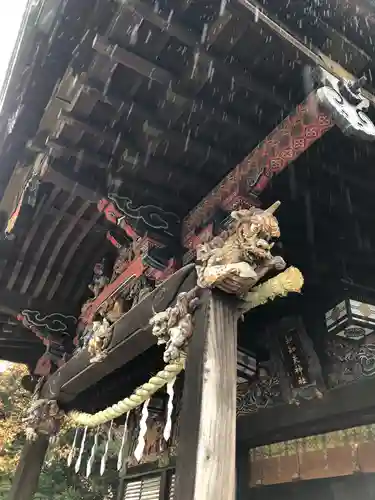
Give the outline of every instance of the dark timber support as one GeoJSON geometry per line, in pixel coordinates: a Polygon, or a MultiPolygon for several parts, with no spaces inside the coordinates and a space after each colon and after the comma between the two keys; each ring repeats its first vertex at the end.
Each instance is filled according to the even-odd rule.
{"type": "Polygon", "coordinates": [[[196,314],[194,334],[189,349],[185,378],[180,427],[180,435],[179,448],[181,452],[177,460],[176,477],[176,497],[180,500],[235,500],[235,458],[236,404],[236,357],[237,335],[237,317],[233,303],[221,295],[206,291],[203,296],[203,304],[196,314]]]}
{"type": "Polygon", "coordinates": [[[36,441],[31,441],[26,443],[23,449],[19,463],[16,470],[8,500],[32,500],[37,489],[40,474],[48,447],[49,441],[48,436],[39,436],[36,441]]]}
{"type": "Polygon", "coordinates": [[[249,493],[249,477],[250,468],[249,470],[250,463],[249,452],[249,448],[246,443],[241,442],[237,442],[236,447],[236,500],[247,500],[249,493]]]}

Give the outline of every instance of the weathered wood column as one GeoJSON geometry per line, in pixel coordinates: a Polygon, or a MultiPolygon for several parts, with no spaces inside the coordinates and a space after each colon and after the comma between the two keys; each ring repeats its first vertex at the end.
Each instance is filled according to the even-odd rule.
{"type": "Polygon", "coordinates": [[[190,344],[186,369],[181,413],[179,446],[176,473],[176,500],[235,500],[236,401],[237,321],[235,302],[231,298],[217,292],[206,290],[202,297],[202,305],[196,312],[193,337],[190,344]]]}
{"type": "Polygon", "coordinates": [[[36,441],[27,442],[24,447],[17,467],[8,499],[9,500],[32,500],[37,489],[40,474],[48,447],[49,439],[47,436],[39,436],[36,441]]]}

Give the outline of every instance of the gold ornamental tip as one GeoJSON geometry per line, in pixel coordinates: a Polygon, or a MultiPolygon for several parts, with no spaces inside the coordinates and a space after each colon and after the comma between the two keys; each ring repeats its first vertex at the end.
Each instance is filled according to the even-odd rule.
{"type": "Polygon", "coordinates": [[[281,202],[279,201],[275,201],[270,207],[265,210],[266,213],[273,214],[278,209],[281,204],[281,202]]]}

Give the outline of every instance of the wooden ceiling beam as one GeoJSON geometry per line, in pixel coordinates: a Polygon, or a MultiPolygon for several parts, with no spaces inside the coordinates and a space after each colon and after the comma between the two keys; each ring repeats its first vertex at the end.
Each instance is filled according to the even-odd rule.
{"type": "MultiPolygon", "coordinates": [[[[356,77],[349,72],[343,67],[316,47],[309,44],[309,47],[301,42],[297,34],[293,33],[290,29],[285,27],[279,20],[274,20],[272,15],[256,0],[237,0],[228,4],[228,8],[235,12],[245,14],[249,21],[250,26],[253,22],[253,16],[256,16],[259,20],[265,24],[280,38],[293,46],[315,65],[321,66],[329,72],[338,78],[342,78],[355,81],[356,77]]],[[[362,89],[362,94],[371,102],[375,105],[375,96],[369,91],[362,89]]]]}
{"type": "MultiPolygon", "coordinates": [[[[94,41],[93,47],[98,53],[109,57],[114,64],[121,64],[135,71],[139,74],[148,79],[157,81],[166,87],[165,102],[160,104],[162,108],[167,103],[173,103],[173,110],[167,112],[165,108],[163,113],[167,118],[171,125],[179,119],[184,112],[188,111],[192,112],[199,107],[202,112],[201,104],[203,104],[201,99],[196,100],[196,96],[208,81],[211,77],[212,71],[206,61],[202,61],[206,67],[204,72],[201,68],[201,71],[195,70],[193,66],[187,69],[184,77],[178,79],[179,82],[185,81],[185,87],[187,83],[192,84],[194,74],[200,74],[195,86],[194,92],[189,95],[181,95],[180,90],[176,85],[177,81],[175,77],[170,73],[163,70],[160,72],[155,72],[156,65],[149,61],[133,54],[127,50],[116,45],[111,44],[108,38],[98,36],[94,41]]],[[[215,110],[209,111],[207,116],[215,117],[215,110]]],[[[221,116],[225,119],[228,119],[224,109],[221,116]]],[[[239,120],[237,127],[242,125],[239,120]]],[[[184,87],[180,82],[179,87],[184,87]]],[[[255,134],[258,138],[259,133],[255,134]]],[[[158,139],[162,140],[162,136],[158,139]]]]}
{"type": "MultiPolygon", "coordinates": [[[[189,209],[191,204],[186,193],[184,197],[183,191],[179,194],[172,190],[165,187],[168,176],[168,171],[160,162],[155,162],[155,171],[154,168],[154,162],[150,160],[147,169],[136,168],[138,163],[142,166],[141,159],[136,156],[137,153],[133,149],[122,156],[122,165],[127,164],[131,166],[124,176],[123,185],[130,192],[143,199],[147,196],[155,201],[165,200],[173,210],[177,208],[189,209]]],[[[64,154],[70,157],[78,157],[84,162],[91,163],[99,168],[104,168],[109,175],[111,167],[111,163],[102,161],[98,154],[96,159],[92,154],[86,155],[86,151],[81,150],[73,147],[67,147],[57,140],[49,140],[48,145],[50,152],[53,156],[61,158],[64,154]],[[57,155],[54,150],[58,151],[57,155]]],[[[80,196],[86,193],[91,198],[83,198],[93,201],[91,197],[95,196],[97,202],[102,196],[89,189],[82,186],[80,182],[84,183],[84,176],[73,172],[67,172],[63,175],[53,175],[56,179],[57,185],[61,187],[64,183],[68,187],[73,184],[66,181],[67,177],[73,177],[80,188],[79,191],[77,186],[75,193],[80,192],[80,196]]],[[[121,167],[116,166],[114,176],[121,174],[121,167]]],[[[170,170],[173,175],[173,166],[170,170]]],[[[51,172],[48,178],[52,178],[51,172]]]]}
{"type": "Polygon", "coordinates": [[[60,172],[55,170],[51,167],[48,167],[47,171],[44,173],[43,180],[45,182],[49,182],[53,184],[61,189],[85,200],[91,201],[91,203],[97,203],[101,198],[103,194],[84,186],[76,180],[69,177],[60,172]]]}
{"type": "Polygon", "coordinates": [[[313,121],[310,112],[309,97],[302,103],[288,116],[247,156],[195,207],[185,219],[183,225],[183,236],[184,244],[188,247],[195,230],[203,224],[221,207],[230,199],[242,192],[258,196],[265,190],[273,176],[278,174],[294,161],[328,130],[333,126],[333,122],[325,112],[319,110],[313,121]]]}
{"type": "MultiPolygon", "coordinates": [[[[212,148],[208,145],[203,144],[196,139],[190,138],[179,132],[172,130],[166,130],[165,126],[155,118],[155,116],[136,103],[123,101],[122,106],[125,106],[131,114],[138,115],[144,122],[146,135],[148,129],[150,132],[150,140],[151,152],[155,152],[160,142],[160,137],[165,141],[174,142],[183,146],[186,145],[186,150],[191,150],[193,153],[202,158],[202,165],[209,157],[220,165],[226,165],[228,161],[227,155],[222,151],[212,148]]],[[[113,155],[116,151],[135,150],[130,154],[144,159],[147,154],[139,151],[132,147],[131,143],[118,134],[108,130],[104,130],[78,119],[73,114],[66,111],[61,111],[56,128],[59,133],[56,138],[62,133],[64,124],[75,126],[87,133],[96,136],[101,141],[105,141],[112,145],[113,155]]],[[[77,142],[81,139],[78,134],[77,142]]],[[[127,113],[125,108],[124,113],[127,113]]]]}
{"type": "MultiPolygon", "coordinates": [[[[207,108],[201,99],[194,99],[194,105],[192,105],[191,98],[180,95],[173,92],[169,89],[167,92],[166,99],[175,104],[179,111],[171,119],[167,119],[168,126],[171,126],[174,120],[180,116],[184,109],[189,109],[190,114],[199,116],[199,123],[202,125],[212,120],[225,129],[229,129],[234,133],[248,141],[252,138],[255,142],[262,134],[262,127],[258,126],[251,126],[238,116],[234,116],[225,110],[218,109],[214,106],[207,108]]],[[[71,102],[70,109],[73,113],[75,109],[79,104],[81,96],[85,101],[84,114],[89,115],[99,101],[111,106],[117,111],[116,116],[116,121],[120,120],[123,115],[132,113],[135,107],[142,114],[145,110],[132,100],[129,95],[118,97],[108,93],[103,94],[97,87],[94,81],[86,73],[79,76],[77,81],[75,94],[71,102]],[[86,99],[89,95],[91,100],[86,99]]],[[[165,108],[163,107],[163,103],[156,103],[158,107],[161,111],[159,120],[163,120],[165,108]]],[[[95,78],[102,76],[95,73],[95,78]]],[[[81,117],[82,109],[79,114],[81,117]]]]}
{"type": "MultiPolygon", "coordinates": [[[[165,182],[161,185],[156,185],[146,179],[147,172],[145,172],[144,180],[140,180],[138,175],[129,173],[125,176],[123,184],[124,190],[127,192],[131,199],[135,198],[152,200],[160,205],[160,200],[164,200],[165,204],[165,208],[169,208],[173,211],[177,209],[180,211],[189,209],[191,205],[190,201],[180,196],[171,189],[165,188],[165,182]]],[[[83,186],[84,176],[73,172],[67,172],[64,174],[54,171],[51,166],[46,178],[55,181],[59,187],[68,191],[70,186],[75,188],[75,195],[79,192],[81,197],[92,202],[97,202],[108,193],[104,193],[101,195],[97,192],[83,186]],[[68,178],[74,176],[75,182],[68,178]],[[87,195],[86,199],[83,195],[87,195]]],[[[47,142],[53,157],[55,148],[59,149],[58,157],[60,158],[64,154],[74,157],[79,157],[85,161],[86,152],[75,148],[65,146],[57,141],[50,140],[47,142]]],[[[106,165],[109,174],[110,163],[101,162],[106,165]]],[[[99,167],[97,159],[94,164],[99,167]]]]}
{"type": "MultiPolygon", "coordinates": [[[[74,158],[78,160],[82,161],[86,164],[90,164],[95,166],[100,169],[105,170],[109,167],[110,159],[104,160],[99,157],[99,155],[86,150],[80,149],[71,145],[64,144],[61,140],[52,137],[48,137],[46,141],[46,145],[50,155],[55,159],[66,158],[74,158]]],[[[74,174],[77,174],[77,172],[72,171],[70,172],[66,172],[66,176],[70,175],[70,179],[74,179],[74,174]]]]}
{"type": "MultiPolygon", "coordinates": [[[[133,150],[121,159],[121,164],[114,166],[100,160],[99,156],[88,153],[77,148],[61,146],[58,142],[50,140],[48,144],[51,147],[50,152],[55,159],[58,165],[66,157],[79,158],[82,163],[87,166],[92,165],[105,171],[108,169],[113,169],[112,177],[119,177],[130,180],[137,180],[155,183],[155,185],[165,186],[167,179],[170,184],[174,186],[175,192],[179,192],[183,198],[189,198],[193,192],[199,193],[203,196],[207,191],[205,186],[212,184],[212,179],[203,173],[198,180],[197,176],[189,175],[185,169],[176,165],[169,165],[154,158],[149,159],[147,165],[141,161],[141,158],[136,156],[133,150]]],[[[83,178],[77,174],[70,171],[68,175],[78,182],[83,178]]],[[[58,166],[58,171],[62,171],[66,172],[66,165],[58,166]]],[[[104,187],[102,195],[108,194],[104,187]]],[[[92,192],[88,196],[93,196],[92,192]]],[[[54,164],[50,166],[54,168],[54,164]]]]}
{"type": "Polygon", "coordinates": [[[41,208],[38,214],[35,218],[30,229],[27,233],[22,244],[22,246],[18,256],[18,259],[14,267],[11,275],[8,281],[7,286],[7,290],[12,290],[21,271],[22,267],[26,261],[26,256],[31,244],[39,229],[43,219],[49,212],[54,202],[61,191],[59,187],[55,187],[52,191],[49,197],[45,202],[41,208]]]}
{"type": "MultiPolygon", "coordinates": [[[[289,109],[290,107],[287,98],[267,88],[266,82],[259,82],[252,74],[247,74],[241,66],[234,63],[228,64],[206,51],[206,49],[212,49],[216,36],[212,34],[214,29],[218,37],[218,31],[224,27],[224,22],[220,24],[220,17],[212,28],[208,28],[207,36],[203,39],[175,20],[174,12],[170,22],[167,16],[156,13],[154,9],[148,4],[141,0],[133,0],[127,3],[125,8],[132,13],[136,13],[161,30],[165,33],[166,38],[172,37],[176,38],[185,45],[199,50],[199,56],[206,59],[205,64],[214,68],[214,70],[226,78],[233,77],[235,86],[242,87],[251,92],[261,97],[267,101],[275,103],[283,109],[289,109]],[[209,41],[210,45],[205,44],[207,38],[209,41]]],[[[232,18],[227,16],[224,21],[227,23],[231,22],[232,18]]]]}
{"type": "MultiPolygon", "coordinates": [[[[235,116],[228,112],[223,110],[219,110],[214,106],[207,108],[201,100],[195,98],[193,107],[191,104],[191,99],[175,93],[169,90],[166,97],[171,102],[173,101],[179,108],[186,109],[190,104],[190,114],[198,114],[200,123],[203,125],[209,120],[213,120],[220,125],[230,129],[240,137],[257,139],[262,132],[260,127],[251,126],[239,117],[235,116]]],[[[120,98],[107,93],[104,95],[88,77],[81,77],[82,84],[77,90],[76,96],[72,105],[72,110],[79,99],[81,94],[90,94],[92,97],[92,109],[98,101],[111,105],[114,109],[118,110],[117,119],[125,114],[133,112],[135,106],[138,111],[143,113],[143,109],[127,96],[120,98]]],[[[161,112],[161,119],[163,119],[163,103],[157,105],[161,112]]],[[[168,124],[172,124],[176,118],[174,115],[172,120],[168,120],[168,124]]],[[[178,112],[183,113],[179,109],[178,112]]]]}
{"type": "Polygon", "coordinates": [[[32,281],[37,272],[37,268],[41,261],[44,253],[49,243],[63,218],[63,213],[69,209],[77,197],[72,191],[69,196],[63,205],[60,215],[54,219],[54,220],[47,231],[43,236],[38,249],[33,255],[31,262],[28,267],[28,271],[22,284],[21,289],[21,293],[26,294],[28,291],[32,281]]]}
{"type": "Polygon", "coordinates": [[[136,54],[116,45],[111,43],[107,37],[99,35],[97,35],[93,42],[93,49],[100,54],[108,57],[115,63],[120,64],[132,70],[143,77],[157,82],[168,87],[174,78],[170,72],[136,54]]]}
{"type": "MultiPolygon", "coordinates": [[[[84,226],[88,223],[91,223],[92,218],[87,218],[83,216],[78,220],[76,222],[76,226],[80,228],[84,226]]],[[[93,231],[99,234],[104,233],[108,230],[107,229],[102,223],[101,225],[99,220],[98,222],[93,229],[93,231]]],[[[47,212],[54,217],[59,216],[61,212],[62,213],[60,209],[53,207],[47,212]]],[[[69,223],[73,220],[75,216],[69,213],[65,212],[66,213],[63,213],[64,220],[65,220],[69,223]]]]}
{"type": "MultiPolygon", "coordinates": [[[[54,297],[60,285],[62,280],[70,266],[75,255],[79,250],[80,246],[85,238],[92,232],[94,228],[98,223],[102,215],[99,211],[92,216],[90,220],[85,221],[81,228],[80,232],[79,237],[74,240],[64,258],[53,283],[48,292],[47,299],[51,301],[54,297]]],[[[102,231],[107,231],[104,227],[102,231]]],[[[91,258],[91,251],[90,256],[91,258]]]]}
{"type": "Polygon", "coordinates": [[[84,201],[74,216],[72,216],[69,222],[64,230],[60,235],[55,244],[55,246],[48,260],[45,264],[43,272],[39,280],[33,293],[33,297],[35,298],[39,297],[42,292],[51,273],[52,269],[56,262],[56,261],[68,239],[87,210],[90,207],[91,203],[90,201],[84,201]]]}

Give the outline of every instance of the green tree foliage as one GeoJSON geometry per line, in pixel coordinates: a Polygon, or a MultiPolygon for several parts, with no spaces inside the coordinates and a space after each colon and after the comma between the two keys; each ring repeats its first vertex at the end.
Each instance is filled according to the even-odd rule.
{"type": "MultiPolygon", "coordinates": [[[[118,484],[118,477],[115,464],[115,453],[110,457],[105,474],[100,477],[98,463],[89,479],[85,478],[86,461],[91,443],[90,439],[87,440],[87,448],[81,469],[81,473],[76,474],[73,467],[68,468],[66,459],[73,439],[74,430],[67,427],[63,427],[55,444],[51,446],[48,452],[40,479],[36,500],[96,500],[104,500],[112,498],[118,484]]],[[[22,365],[12,365],[0,375],[0,500],[7,498],[15,468],[19,459],[25,440],[22,424],[22,420],[26,413],[31,397],[22,387],[20,383],[22,377],[28,370],[22,365]]]]}

